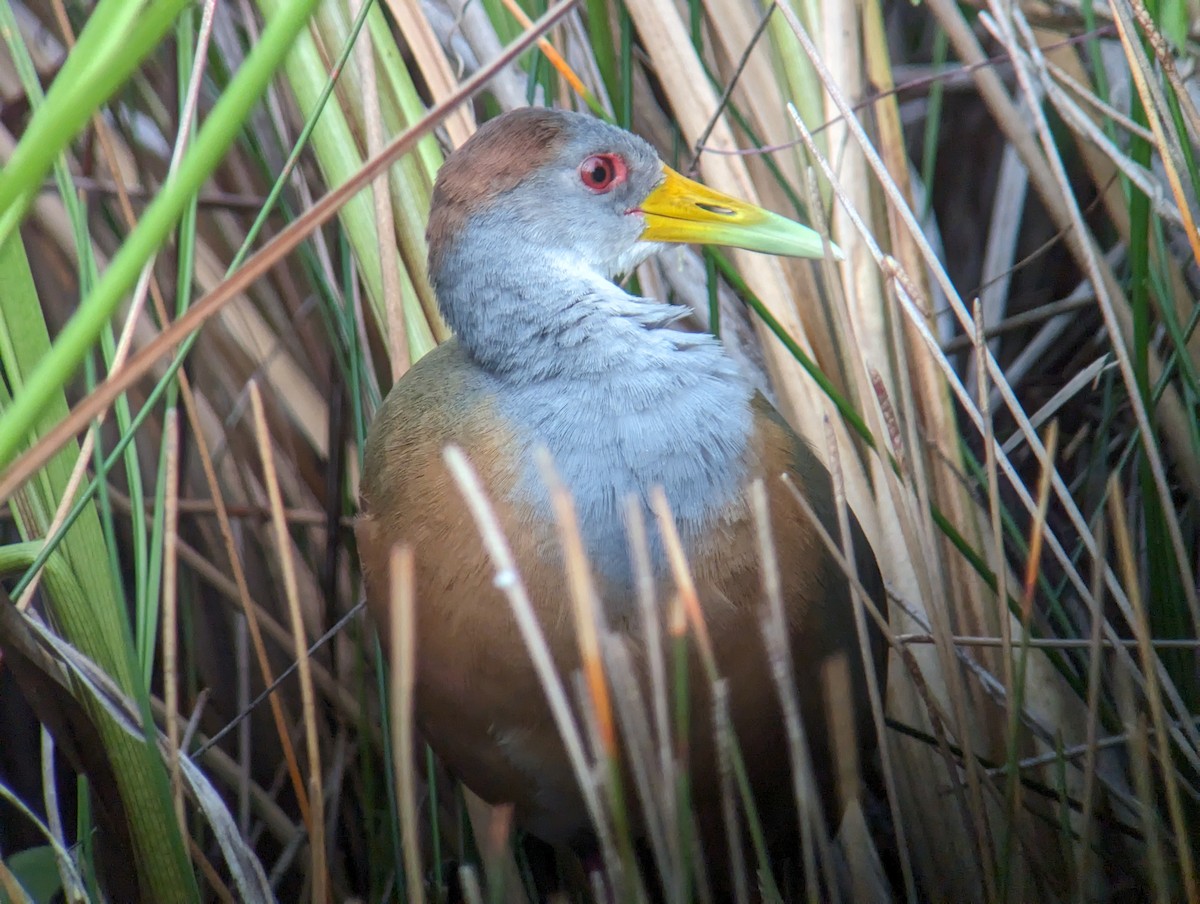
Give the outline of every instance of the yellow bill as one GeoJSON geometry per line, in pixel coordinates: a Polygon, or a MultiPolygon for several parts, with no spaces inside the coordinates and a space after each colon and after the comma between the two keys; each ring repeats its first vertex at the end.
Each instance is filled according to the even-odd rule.
{"type": "Polygon", "coordinates": [[[827,246],[836,259],[843,259],[842,253],[836,245],[824,242],[817,232],[792,220],[717,191],[685,177],[664,164],[664,179],[647,197],[641,206],[646,225],[641,237],[645,241],[723,245],[764,253],[805,258],[822,258],[827,246]]]}

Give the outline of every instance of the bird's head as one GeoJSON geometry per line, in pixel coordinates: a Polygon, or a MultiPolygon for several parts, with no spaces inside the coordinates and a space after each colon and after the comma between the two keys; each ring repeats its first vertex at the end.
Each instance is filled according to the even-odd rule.
{"type": "Polygon", "coordinates": [[[428,231],[431,277],[437,287],[447,268],[464,266],[456,253],[467,250],[478,266],[482,254],[500,255],[489,263],[520,262],[530,254],[567,261],[610,278],[626,273],[665,243],[715,244],[799,257],[822,257],[825,251],[819,234],[803,225],[693,182],[665,165],[647,142],[626,131],[584,114],[525,107],[493,119],[447,159],[438,176],[434,191],[428,231]]]}

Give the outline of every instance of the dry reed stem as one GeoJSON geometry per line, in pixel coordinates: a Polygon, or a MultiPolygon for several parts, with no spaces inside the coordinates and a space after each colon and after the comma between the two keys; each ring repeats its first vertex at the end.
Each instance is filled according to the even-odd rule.
{"type": "Polygon", "coordinates": [[[859,753],[860,745],[854,723],[856,713],[852,694],[847,654],[839,652],[825,659],[821,667],[822,695],[829,733],[829,745],[835,760],[835,785],[843,816],[838,838],[845,838],[843,850],[849,868],[852,899],[857,902],[879,901],[880,897],[870,891],[875,884],[870,867],[870,857],[878,855],[868,834],[848,831],[857,811],[861,814],[863,786],[859,753]]]}
{"type": "Polygon", "coordinates": [[[1024,635],[1028,634],[1034,598],[1036,594],[1037,581],[1041,571],[1041,554],[1046,528],[1046,522],[1050,493],[1050,477],[1055,467],[1054,462],[1057,451],[1058,439],[1057,420],[1050,422],[1045,442],[1046,456],[1044,465],[1040,470],[1036,494],[1037,506],[1030,528],[1025,576],[1022,587],[1021,616],[1024,635]]]}
{"type": "MultiPolygon", "coordinates": [[[[864,604],[867,613],[871,615],[890,646],[897,651],[919,697],[924,704],[927,717],[955,797],[959,807],[965,830],[971,823],[970,808],[964,796],[961,782],[954,779],[958,768],[946,733],[949,720],[932,693],[923,673],[908,647],[898,643],[887,622],[863,586],[857,574],[852,571],[841,550],[820,522],[812,506],[789,477],[784,475],[783,480],[828,553],[843,572],[851,585],[852,591],[864,604]]],[[[906,609],[908,615],[915,618],[915,612],[906,609]]],[[[964,763],[962,767],[964,771],[969,767],[964,763]]]]}
{"type": "Polygon", "coordinates": [[[399,799],[405,873],[408,901],[420,904],[425,902],[416,796],[416,768],[413,755],[415,740],[413,709],[416,657],[415,618],[415,563],[412,547],[406,546],[393,546],[389,554],[390,664],[390,720],[392,739],[393,766],[399,799]]]}
{"type": "MultiPolygon", "coordinates": [[[[1150,769],[1151,755],[1147,738],[1145,714],[1139,710],[1135,710],[1134,695],[1127,672],[1117,674],[1119,710],[1126,724],[1130,742],[1130,768],[1133,774],[1138,803],[1136,810],[1142,818],[1147,864],[1151,887],[1159,904],[1168,904],[1170,900],[1166,863],[1159,831],[1158,813],[1154,805],[1155,795],[1150,769]]],[[[1114,535],[1119,531],[1114,518],[1114,535]]]]}
{"type": "MultiPolygon", "coordinates": [[[[1146,78],[1146,73],[1153,70],[1140,43],[1130,38],[1131,24],[1127,18],[1131,12],[1151,44],[1161,48],[1163,40],[1141,2],[1125,4],[1117,0],[1110,0],[1119,38],[1129,64],[1132,78],[1150,126],[1169,185],[1176,202],[1184,231],[1192,252],[1193,260],[1200,260],[1200,233],[1197,229],[1179,171],[1186,166],[1178,149],[1181,143],[1170,115],[1160,119],[1159,110],[1169,110],[1158,84],[1146,78]]],[[[1200,616],[1193,627],[1200,631],[1200,616]]]]}
{"type": "Polygon", "coordinates": [[[14,875],[0,858],[0,889],[10,901],[20,904],[33,904],[32,900],[25,891],[14,875]]]}
{"type": "Polygon", "coordinates": [[[1004,537],[1001,520],[1000,486],[995,448],[996,442],[990,404],[990,381],[987,368],[982,307],[979,300],[975,299],[973,305],[975,329],[972,334],[980,417],[984,430],[983,434],[988,497],[988,507],[993,561],[992,570],[996,577],[996,602],[1002,649],[1001,663],[1007,707],[1011,710],[1015,683],[1013,666],[1012,627],[1008,604],[1009,569],[1004,549],[1004,537]]]}
{"type": "MultiPolygon", "coordinates": [[[[393,239],[396,234],[390,187],[391,168],[378,173],[371,182],[379,263],[387,320],[385,332],[392,380],[396,381],[410,366],[411,360],[400,287],[399,263],[393,239]]],[[[374,46],[369,28],[364,28],[356,37],[356,61],[362,83],[367,155],[375,157],[384,145],[384,128],[377,84],[374,46]]],[[[349,13],[356,16],[365,0],[352,0],[349,13]]],[[[374,262],[359,261],[359,266],[372,266],[374,262]]]]}
{"type": "Polygon", "coordinates": [[[713,683],[712,719],[718,757],[718,777],[720,789],[722,820],[724,824],[733,892],[733,900],[739,904],[748,904],[749,899],[745,864],[733,787],[731,739],[733,731],[729,706],[729,686],[724,678],[713,683]]]}
{"type": "Polygon", "coordinates": [[[286,600],[291,620],[295,655],[298,666],[309,773],[308,785],[310,810],[306,823],[310,837],[312,900],[318,904],[324,904],[329,898],[329,878],[326,864],[324,810],[320,750],[317,734],[316,704],[291,544],[284,512],[270,436],[260,390],[256,381],[248,386],[255,429],[262,463],[264,482],[270,501],[286,600]]]}
{"type": "Polygon", "coordinates": [[[639,499],[631,494],[625,498],[625,522],[645,652],[649,666],[651,698],[660,781],[658,806],[646,810],[662,814],[663,828],[668,855],[665,864],[670,866],[669,873],[677,891],[681,890],[683,882],[678,833],[667,829],[678,824],[675,792],[677,780],[672,752],[666,675],[660,610],[657,603],[643,507],[639,499]]]}
{"type": "MultiPolygon", "coordinates": [[[[908,291],[897,291],[897,299],[944,374],[948,384],[982,434],[983,430],[979,412],[925,324],[924,316],[908,291]]],[[[1039,462],[1045,460],[1045,450],[1006,381],[1003,372],[989,353],[987,363],[996,385],[1039,462]]],[[[1078,506],[1057,472],[1053,472],[1054,489],[1085,547],[1094,559],[1097,555],[1094,538],[1078,506]]],[[[1046,538],[1072,584],[1079,593],[1094,617],[1104,618],[1065,549],[1054,534],[1048,533],[1046,538]]],[[[929,244],[917,230],[913,233],[925,257],[957,312],[962,306],[945,272],[929,244]]],[[[1032,515],[1036,510],[1035,503],[1003,450],[998,450],[998,460],[1023,505],[1032,515]]],[[[1105,565],[1106,583],[1128,621],[1133,617],[1127,598],[1114,572],[1105,565]]],[[[1186,713],[1186,708],[1160,663],[1160,677],[1177,713],[1186,713]]],[[[811,137],[798,119],[797,126],[817,161],[832,181],[833,175],[826,161],[811,147],[811,137]]],[[[1195,726],[1181,720],[1180,727],[1189,738],[1200,738],[1195,726]]],[[[1184,745],[1183,749],[1190,759],[1196,760],[1195,747],[1200,745],[1193,741],[1192,746],[1184,745]]],[[[874,239],[860,222],[859,228],[864,240],[873,245],[874,239]]],[[[1133,662],[1129,655],[1118,648],[1124,665],[1133,662]]],[[[1106,631],[1115,641],[1116,633],[1106,621],[1106,631]]],[[[896,289],[906,289],[905,281],[897,279],[896,289]]],[[[901,206],[906,219],[911,221],[911,212],[901,206]]],[[[902,199],[896,197],[893,202],[902,206],[902,199]]],[[[840,192],[838,183],[833,181],[835,192],[840,192]]],[[[916,230],[916,222],[910,222],[910,228],[916,230]]]]}
{"type": "Polygon", "coordinates": [[[1186,130],[1193,144],[1200,145],[1200,113],[1192,96],[1184,84],[1167,41],[1157,28],[1143,2],[1131,3],[1130,4],[1134,18],[1146,34],[1161,70],[1173,89],[1181,111],[1186,130]]]}
{"type": "MultiPolygon", "coordinates": [[[[974,72],[980,91],[1010,140],[1027,150],[1021,154],[1032,171],[1045,172],[1045,167],[1031,137],[1027,135],[1014,107],[996,76],[985,66],[977,66],[974,72]]],[[[901,198],[895,192],[881,165],[873,167],[909,230],[964,328],[969,329],[970,321],[944,269],[901,198]]],[[[945,5],[943,0],[932,0],[931,6],[965,60],[974,64],[986,62],[981,49],[955,9],[945,5]]],[[[956,374],[940,355],[937,345],[924,325],[922,312],[909,310],[909,293],[899,293],[900,300],[968,414],[978,423],[978,414],[970,397],[963,393],[956,374]]],[[[1011,391],[998,365],[989,354],[987,363],[1002,397],[1039,460],[1044,460],[1044,449],[1011,391]]],[[[1055,474],[1055,491],[1090,555],[1096,556],[1094,540],[1083,515],[1059,476],[1055,474]]],[[[1094,615],[1098,615],[1091,595],[1062,546],[1051,536],[1051,548],[1094,615]]],[[[1022,503],[1032,513],[1034,503],[1005,455],[1000,460],[1022,503]]],[[[1106,574],[1109,587],[1126,617],[1131,617],[1127,599],[1112,570],[1108,569],[1106,574]]],[[[849,115],[848,108],[834,86],[827,86],[845,117],[849,115]]],[[[1078,225],[1068,220],[1059,226],[1066,237],[1073,237],[1078,225]]],[[[1110,270],[1100,267],[1108,291],[1116,291],[1110,270]]],[[[865,135],[856,133],[870,159],[874,156],[865,135]]],[[[1176,693],[1169,693],[1173,704],[1181,713],[1184,709],[1176,693]]],[[[823,158],[814,156],[832,182],[832,174],[823,158]]],[[[1047,204],[1057,209],[1055,192],[1051,189],[1047,204]]],[[[864,226],[860,226],[864,240],[874,242],[864,226]]],[[[1152,379],[1157,379],[1159,372],[1152,363],[1152,379]]],[[[1163,408],[1170,408],[1170,398],[1164,397],[1163,408]]],[[[1194,740],[1200,737],[1190,728],[1194,740]]],[[[1164,683],[1170,678],[1163,673],[1164,683]]],[[[1168,683],[1168,692],[1175,691],[1168,683]]]]}
{"type": "MultiPolygon", "coordinates": [[[[852,584],[850,590],[860,659],[866,678],[869,704],[878,742],[881,769],[904,882],[906,900],[916,902],[917,896],[906,827],[899,808],[899,797],[891,751],[888,742],[881,682],[872,651],[866,616],[868,602],[852,584]]],[[[850,515],[842,480],[841,459],[837,449],[835,436],[829,427],[828,418],[826,436],[830,475],[834,491],[841,548],[844,552],[847,569],[858,575],[850,529],[850,515]]],[[[852,753],[857,757],[857,745],[852,753]]],[[[886,661],[883,674],[887,674],[886,661]]]]}
{"type": "Polygon", "coordinates": [[[225,904],[237,904],[237,900],[220,875],[206,856],[204,852],[191,836],[185,834],[190,856],[199,867],[218,899],[225,904]]]}
{"type": "MultiPolygon", "coordinates": [[[[249,797],[255,815],[271,836],[284,846],[295,843],[304,831],[276,802],[268,791],[257,784],[251,783],[249,787],[249,797]]],[[[218,746],[208,746],[206,736],[196,731],[194,725],[190,724],[184,732],[180,744],[181,750],[188,750],[194,737],[200,749],[192,758],[196,763],[201,763],[210,774],[232,786],[238,782],[243,771],[239,763],[218,746]]],[[[152,696],[151,706],[157,722],[166,723],[166,709],[164,701],[152,696]]],[[[207,695],[206,691],[201,693],[201,703],[207,695]]],[[[200,715],[198,710],[193,716],[200,715]]]]}
{"type": "MultiPolygon", "coordinates": [[[[1107,638],[1095,640],[1088,638],[1030,638],[1021,641],[1022,645],[1035,649],[1071,650],[1076,649],[1090,650],[1094,646],[1098,649],[1112,649],[1116,648],[1135,649],[1139,647],[1139,641],[1135,639],[1113,641],[1107,638]]],[[[1005,639],[1000,636],[981,636],[951,635],[950,642],[955,647],[1004,647],[1005,639]]],[[[1155,639],[1149,642],[1152,649],[1200,650],[1200,639],[1155,639]]],[[[936,642],[930,633],[895,635],[896,643],[913,645],[930,644],[936,642]]]]}
{"type": "MultiPolygon", "coordinates": [[[[189,395],[181,394],[209,489],[217,508],[218,525],[229,563],[242,612],[245,617],[264,686],[272,686],[274,678],[258,618],[258,608],[251,599],[245,571],[225,508],[224,496],[217,477],[207,441],[202,431],[195,405],[188,403],[189,395]]],[[[276,732],[279,739],[302,818],[307,825],[310,820],[310,805],[306,784],[302,779],[289,728],[290,721],[282,695],[272,694],[269,699],[276,732]]]]}
{"type": "Polygon", "coordinates": [[[548,451],[542,447],[534,453],[543,481],[548,489],[563,552],[581,664],[588,694],[597,719],[600,747],[596,752],[614,762],[619,755],[613,713],[599,640],[599,632],[604,630],[603,613],[597,598],[572,498],[559,476],[548,451]]]}
{"type": "MultiPolygon", "coordinates": [[[[206,583],[232,604],[235,612],[245,615],[244,605],[249,605],[253,610],[260,627],[279,649],[286,652],[292,648],[292,635],[264,607],[252,598],[240,599],[237,586],[214,564],[195,548],[176,536],[176,555],[206,583]]],[[[382,746],[378,728],[364,721],[362,709],[357,699],[321,663],[310,661],[315,683],[345,721],[361,726],[377,749],[382,746]]],[[[273,676],[266,680],[266,688],[274,685],[277,679],[273,676]]]]}
{"type": "Polygon", "coordinates": [[[663,780],[655,767],[655,748],[646,714],[645,701],[636,679],[637,671],[630,650],[621,637],[609,632],[604,638],[604,651],[607,674],[613,686],[613,697],[622,732],[623,745],[644,819],[646,834],[665,887],[669,887],[677,870],[672,848],[668,843],[668,827],[675,824],[663,817],[668,812],[664,805],[663,780]]]}
{"type": "Polygon", "coordinates": [[[820,900],[817,864],[818,853],[824,874],[832,880],[834,875],[829,840],[819,802],[820,798],[811,758],[811,751],[795,691],[795,682],[792,666],[793,661],[783,603],[777,555],[770,526],[769,502],[763,481],[757,479],[750,485],[750,498],[758,542],[763,595],[767,604],[760,618],[760,629],[784,718],[793,788],[800,832],[801,854],[807,899],[812,904],[820,900]]]}
{"type": "Polygon", "coordinates": [[[461,786],[471,832],[478,843],[482,838],[483,869],[487,879],[487,885],[493,896],[490,900],[496,902],[497,889],[502,889],[505,904],[528,904],[522,890],[522,880],[518,866],[508,844],[508,834],[511,829],[511,808],[504,805],[491,806],[467,787],[461,786]]]}
{"type": "MultiPolygon", "coordinates": [[[[431,98],[436,102],[453,93],[457,85],[455,76],[446,55],[426,16],[420,12],[420,3],[415,0],[384,0],[408,47],[411,51],[429,90],[431,98]]],[[[475,129],[475,120],[471,106],[463,104],[447,116],[444,122],[451,146],[457,147],[467,140],[475,129]]]]}
{"type": "MultiPolygon", "coordinates": [[[[582,99],[591,98],[592,94],[579,77],[548,39],[541,37],[537,41],[537,47],[545,56],[547,60],[566,81],[572,90],[582,99]]],[[[533,21],[514,0],[500,0],[505,8],[522,27],[528,29],[533,25],[533,21]]]]}
{"type": "Polygon", "coordinates": [[[676,585],[678,598],[687,620],[696,636],[702,661],[709,677],[717,675],[716,662],[712,643],[692,576],[666,495],[661,487],[656,486],[651,489],[650,502],[664,546],[664,551],[676,585]]]}

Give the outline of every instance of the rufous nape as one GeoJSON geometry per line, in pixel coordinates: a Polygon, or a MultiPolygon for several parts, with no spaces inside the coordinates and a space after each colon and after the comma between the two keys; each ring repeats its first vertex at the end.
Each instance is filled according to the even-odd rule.
{"type": "MultiPolygon", "coordinates": [[[[875,740],[849,582],[780,476],[787,474],[834,538],[840,537],[834,491],[827,467],[743,375],[715,336],[676,328],[687,309],[630,294],[613,281],[669,243],[718,244],[773,254],[820,258],[832,247],[808,227],[699,185],[667,167],[644,139],[585,115],[527,107],[490,120],[446,160],[436,179],[427,234],[429,278],[454,337],[416,362],[394,385],[376,416],[366,444],[357,535],[370,610],[386,639],[389,614],[388,562],[393,545],[408,544],[415,552],[415,722],[431,746],[458,779],[488,802],[512,804],[518,826],[551,844],[585,844],[593,829],[546,697],[473,520],[442,456],[448,444],[461,447],[494,504],[565,687],[581,663],[559,534],[535,450],[547,449],[573,500],[606,623],[635,649],[643,647],[624,515],[627,496],[638,500],[650,532],[649,553],[660,606],[676,591],[650,506],[652,488],[663,487],[695,582],[719,669],[728,682],[733,725],[765,821],[779,821],[772,808],[795,812],[787,739],[760,627],[765,602],[749,487],[758,478],[765,484],[779,565],[795,688],[826,813],[836,823],[838,804],[821,670],[830,657],[844,655],[858,740],[866,750],[875,740]]],[[[694,667],[689,763],[692,798],[704,843],[724,845],[708,680],[694,667]]],[[[851,533],[859,580],[882,610],[885,598],[875,556],[852,515],[851,533]]],[[[871,641],[881,677],[883,648],[876,632],[871,641]]]]}

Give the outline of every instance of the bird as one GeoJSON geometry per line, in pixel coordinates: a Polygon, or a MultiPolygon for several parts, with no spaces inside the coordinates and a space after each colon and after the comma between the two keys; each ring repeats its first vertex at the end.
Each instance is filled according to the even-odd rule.
{"type": "MultiPolygon", "coordinates": [[[[356,534],[369,610],[385,639],[390,618],[388,563],[392,548],[405,543],[415,554],[415,721],[448,770],[486,802],[511,805],[518,827],[552,845],[581,845],[594,831],[543,689],[468,510],[443,458],[446,446],[462,449],[495,508],[559,674],[566,683],[580,664],[558,530],[536,452],[545,449],[572,498],[595,587],[610,630],[639,645],[634,571],[630,563],[626,500],[632,496],[652,525],[651,493],[662,488],[692,573],[752,785],[761,802],[792,799],[787,739],[759,625],[764,602],[749,487],[760,479],[767,490],[796,691],[826,812],[836,817],[835,766],[821,677],[824,662],[842,654],[850,669],[850,699],[863,748],[876,744],[849,582],[781,479],[786,473],[833,537],[840,537],[831,474],[813,450],[753,386],[714,335],[679,328],[687,309],[629,293],[616,280],[671,243],[720,244],[766,253],[819,258],[831,248],[813,229],[690,180],[664,164],[652,146],[636,135],[586,114],[530,106],[488,120],[444,161],[435,181],[427,230],[429,279],[453,337],[422,357],[394,383],[373,420],[365,443],[356,534]]],[[[712,722],[694,702],[689,764],[697,822],[706,843],[722,844],[712,722]]],[[[850,519],[858,578],[877,606],[884,606],[882,579],[871,546],[854,516],[850,519]]],[[[659,601],[668,600],[674,588],[662,538],[652,528],[648,550],[659,601]]],[[[870,655],[883,675],[882,645],[873,629],[870,655]]],[[[689,685],[703,699],[704,680],[689,685]]]]}

